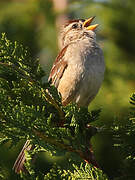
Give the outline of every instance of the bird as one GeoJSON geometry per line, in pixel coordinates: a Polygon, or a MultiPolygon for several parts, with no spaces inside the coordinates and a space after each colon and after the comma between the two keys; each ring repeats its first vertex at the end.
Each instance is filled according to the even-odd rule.
{"type": "MultiPolygon", "coordinates": [[[[61,28],[60,34],[60,38],[62,46],[62,48],[60,52],[56,58],[53,64],[48,80],[52,85],[56,87],[62,98],[62,103],[64,107],[71,103],[76,103],[80,107],[87,107],[96,96],[100,88],[104,78],[105,66],[103,51],[98,44],[96,40],[96,35],[95,30],[98,26],[98,24],[90,25],[95,17],[91,17],[87,19],[80,19],[70,20],[65,23],[61,28]]],[[[32,144],[31,146],[29,140],[27,140],[13,167],[16,173],[24,170],[25,154],[24,152],[32,149],[32,144]]]]}
{"type": "Polygon", "coordinates": [[[77,20],[71,20],[66,23],[61,31],[61,39],[63,48],[57,57],[50,72],[49,81],[51,80],[53,85],[57,88],[60,93],[62,97],[62,104],[65,105],[69,104],[70,102],[74,102],[78,104],[78,106],[88,106],[90,102],[94,99],[102,83],[104,76],[105,66],[103,53],[96,41],[96,35],[94,31],[99,24],[90,25],[94,17],[92,17],[86,20],[81,19],[77,20]]]}

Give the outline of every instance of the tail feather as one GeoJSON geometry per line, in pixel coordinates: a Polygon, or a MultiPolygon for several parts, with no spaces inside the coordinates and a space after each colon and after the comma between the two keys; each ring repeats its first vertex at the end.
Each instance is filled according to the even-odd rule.
{"type": "Polygon", "coordinates": [[[18,175],[20,172],[21,171],[25,171],[25,167],[24,164],[26,159],[25,156],[25,151],[29,151],[29,150],[33,149],[33,145],[31,145],[29,140],[27,140],[22,149],[15,162],[13,168],[18,175]]]}

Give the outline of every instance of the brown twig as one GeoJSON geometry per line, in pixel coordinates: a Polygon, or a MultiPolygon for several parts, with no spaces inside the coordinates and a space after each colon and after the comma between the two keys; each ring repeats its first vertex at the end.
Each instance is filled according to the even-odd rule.
{"type": "Polygon", "coordinates": [[[61,121],[64,122],[65,122],[65,118],[64,113],[61,108],[57,103],[53,97],[52,97],[48,91],[49,90],[42,90],[43,96],[46,100],[56,108],[59,113],[61,121]]]}
{"type": "Polygon", "coordinates": [[[88,145],[88,149],[86,146],[86,149],[83,153],[81,150],[75,149],[71,146],[65,144],[57,141],[54,139],[46,136],[42,133],[37,130],[38,129],[33,129],[34,132],[36,136],[37,136],[46,142],[53,145],[57,146],[57,147],[68,151],[71,152],[77,153],[86,163],[94,165],[94,167],[99,168],[100,168],[97,162],[96,161],[96,160],[93,153],[92,148],[90,142],[88,145]]]}

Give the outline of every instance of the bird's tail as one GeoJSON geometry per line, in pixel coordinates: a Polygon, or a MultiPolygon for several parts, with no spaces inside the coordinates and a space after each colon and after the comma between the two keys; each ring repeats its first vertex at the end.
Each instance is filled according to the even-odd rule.
{"type": "Polygon", "coordinates": [[[25,167],[24,164],[26,159],[25,156],[25,151],[28,151],[33,149],[33,145],[31,145],[29,140],[27,140],[22,149],[15,162],[13,167],[13,171],[14,169],[16,173],[19,174],[21,170],[22,172],[25,171],[25,167]]]}

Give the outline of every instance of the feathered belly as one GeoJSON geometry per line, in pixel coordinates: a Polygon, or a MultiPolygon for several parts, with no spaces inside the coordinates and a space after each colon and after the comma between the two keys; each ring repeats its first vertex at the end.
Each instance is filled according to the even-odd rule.
{"type": "Polygon", "coordinates": [[[71,65],[71,69],[69,66],[67,71],[65,71],[65,75],[61,80],[58,89],[62,96],[62,101],[64,105],[66,105],[71,102],[75,102],[76,103],[80,106],[88,106],[88,105],[96,95],[101,85],[103,78],[103,72],[101,72],[101,70],[94,67],[95,66],[88,68],[87,66],[87,68],[77,65],[79,66],[73,67],[71,65]]]}
{"type": "Polygon", "coordinates": [[[74,97],[74,100],[73,101],[77,103],[80,106],[88,106],[90,102],[91,102],[98,92],[103,80],[104,73],[100,71],[98,71],[97,67],[96,69],[91,67],[91,69],[87,71],[85,71],[85,72],[82,78],[81,78],[79,83],[80,85],[77,92],[76,93],[74,97]]]}

